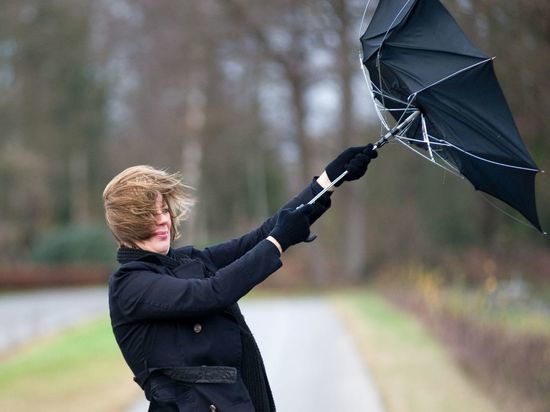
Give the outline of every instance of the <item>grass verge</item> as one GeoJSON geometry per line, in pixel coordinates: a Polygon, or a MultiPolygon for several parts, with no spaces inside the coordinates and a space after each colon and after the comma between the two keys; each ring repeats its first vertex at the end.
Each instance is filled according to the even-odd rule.
{"type": "Polygon", "coordinates": [[[131,373],[125,364],[113,337],[108,318],[101,318],[85,324],[74,327],[50,338],[44,339],[3,361],[0,365],[0,410],[16,412],[41,410],[41,412],[82,410],[91,411],[123,411],[140,393],[139,388],[132,381],[131,373]]]}
{"type": "Polygon", "coordinates": [[[416,319],[397,309],[378,294],[366,290],[335,295],[334,301],[339,312],[352,333],[359,348],[379,389],[387,412],[462,412],[466,410],[470,412],[494,412],[498,410],[481,390],[475,386],[454,362],[445,349],[430,336],[416,319]]]}

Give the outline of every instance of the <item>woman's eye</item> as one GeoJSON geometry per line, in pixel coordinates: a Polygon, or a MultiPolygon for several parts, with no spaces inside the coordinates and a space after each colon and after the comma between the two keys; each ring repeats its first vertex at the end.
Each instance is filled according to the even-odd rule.
{"type": "Polygon", "coordinates": [[[167,208],[163,208],[162,211],[163,214],[166,214],[170,212],[171,211],[167,208]]]}

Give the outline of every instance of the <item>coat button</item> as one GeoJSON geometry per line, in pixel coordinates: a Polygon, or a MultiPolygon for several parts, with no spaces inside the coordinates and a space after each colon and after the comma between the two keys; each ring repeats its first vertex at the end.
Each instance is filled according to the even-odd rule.
{"type": "Polygon", "coordinates": [[[199,333],[202,331],[202,325],[198,323],[194,325],[193,330],[194,332],[198,334],[199,333]]]}
{"type": "Polygon", "coordinates": [[[217,411],[217,407],[216,406],[212,404],[212,405],[209,406],[209,408],[210,412],[215,412],[217,411]]]}

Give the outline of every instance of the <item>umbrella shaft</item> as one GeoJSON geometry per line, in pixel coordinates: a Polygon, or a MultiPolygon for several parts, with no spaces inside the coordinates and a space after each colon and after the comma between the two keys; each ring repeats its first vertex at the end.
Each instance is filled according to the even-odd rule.
{"type": "Polygon", "coordinates": [[[388,131],[385,135],[381,136],[379,140],[374,144],[373,149],[375,150],[381,147],[387,143],[395,134],[403,129],[403,128],[414,120],[420,115],[420,110],[416,110],[404,120],[388,131]]]}
{"type": "Polygon", "coordinates": [[[315,203],[315,201],[319,199],[322,195],[331,189],[342,179],[349,173],[346,169],[344,172],[335,179],[326,187],[319,193],[306,204],[311,204],[315,203]]]}

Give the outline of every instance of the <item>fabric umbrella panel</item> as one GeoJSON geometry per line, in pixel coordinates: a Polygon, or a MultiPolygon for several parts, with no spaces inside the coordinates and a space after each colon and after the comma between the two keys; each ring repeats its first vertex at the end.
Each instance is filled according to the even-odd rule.
{"type": "Polygon", "coordinates": [[[380,0],[373,16],[361,39],[364,71],[382,124],[387,131],[377,143],[377,148],[394,139],[436,164],[469,180],[476,189],[494,196],[520,212],[536,228],[542,232],[536,209],[535,190],[535,176],[540,171],[524,145],[494,71],[492,58],[484,54],[472,44],[449,13],[438,0],[380,0]]]}

